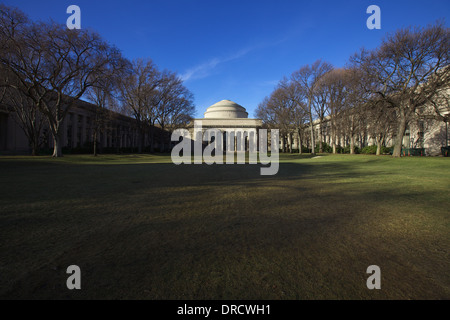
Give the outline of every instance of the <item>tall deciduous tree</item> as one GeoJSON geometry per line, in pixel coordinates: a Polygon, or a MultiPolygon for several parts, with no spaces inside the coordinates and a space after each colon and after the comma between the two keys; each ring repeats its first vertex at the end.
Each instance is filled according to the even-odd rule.
{"type": "MultiPolygon", "coordinates": [[[[139,135],[138,150],[140,154],[143,150],[145,142],[145,131],[149,124],[151,130],[153,130],[157,115],[157,106],[154,100],[156,89],[160,83],[160,73],[154,63],[151,60],[137,59],[133,61],[126,75],[120,83],[120,90],[122,102],[126,113],[131,115],[135,118],[139,135]]],[[[151,132],[151,142],[153,146],[153,131],[151,132]]]]}
{"type": "Polygon", "coordinates": [[[330,128],[332,152],[335,154],[337,153],[337,147],[339,143],[338,132],[339,125],[338,124],[338,120],[343,116],[342,112],[345,108],[347,103],[351,84],[350,79],[351,75],[347,69],[334,69],[326,74],[320,82],[321,90],[325,95],[328,106],[330,121],[330,128]]]}
{"type": "Polygon", "coordinates": [[[174,72],[164,71],[161,75],[158,85],[155,89],[153,96],[157,114],[156,119],[161,129],[160,144],[160,151],[164,153],[166,138],[165,133],[166,129],[172,130],[175,125],[179,125],[192,117],[194,112],[193,97],[192,93],[183,85],[183,81],[174,72]]]}
{"type": "Polygon", "coordinates": [[[292,134],[295,128],[295,124],[293,116],[295,109],[295,102],[290,98],[289,93],[286,87],[286,83],[282,81],[278,87],[271,93],[270,97],[267,97],[258,107],[256,111],[257,117],[263,120],[263,121],[270,129],[275,128],[280,130],[281,145],[282,153],[287,151],[292,152],[292,134]]]}
{"type": "Polygon", "coordinates": [[[299,153],[302,153],[302,145],[304,133],[305,122],[307,121],[309,114],[306,112],[307,108],[304,101],[304,90],[295,83],[286,78],[279,82],[278,89],[279,93],[283,95],[283,103],[289,112],[283,116],[288,120],[292,131],[296,130],[298,141],[299,153]]]}
{"type": "Polygon", "coordinates": [[[98,139],[101,133],[106,131],[111,120],[112,110],[117,104],[117,92],[119,89],[119,83],[124,72],[126,64],[126,60],[123,60],[123,62],[112,68],[106,70],[103,76],[95,85],[88,89],[87,94],[88,99],[95,104],[95,107],[91,121],[91,125],[93,144],[93,155],[97,157],[98,151],[98,139]]]}
{"type": "Polygon", "coordinates": [[[96,106],[91,124],[91,128],[93,133],[93,153],[96,157],[98,150],[97,146],[99,134],[106,130],[112,114],[111,112],[113,108],[117,106],[117,96],[120,91],[120,86],[122,79],[126,74],[126,71],[130,69],[131,63],[127,60],[118,55],[114,64],[110,64],[101,70],[101,76],[95,84],[87,90],[87,96],[89,100],[93,102],[96,106]]]}
{"type": "Polygon", "coordinates": [[[385,146],[388,135],[391,135],[396,128],[396,115],[394,110],[390,108],[385,104],[384,100],[374,98],[368,101],[364,106],[363,112],[368,120],[368,128],[370,136],[374,138],[377,148],[376,155],[382,155],[382,147],[385,146]]]}
{"type": "Polygon", "coordinates": [[[305,107],[305,111],[308,115],[310,124],[310,134],[312,154],[315,155],[315,150],[314,119],[314,109],[313,105],[315,102],[318,92],[318,88],[321,78],[333,68],[329,63],[318,60],[311,65],[306,65],[291,75],[291,81],[299,88],[298,90],[303,93],[303,95],[297,95],[303,99],[299,101],[295,101],[297,105],[305,107]]]}
{"type": "Polygon", "coordinates": [[[13,118],[22,130],[27,138],[33,156],[38,155],[40,148],[45,141],[43,134],[44,127],[46,126],[46,119],[42,114],[35,106],[33,101],[20,90],[15,90],[10,86],[18,87],[21,85],[16,76],[1,70],[0,73],[0,103],[6,107],[8,112],[13,112],[13,118]]]}
{"type": "MultiPolygon", "coordinates": [[[[366,120],[367,116],[364,112],[364,106],[368,99],[369,95],[361,84],[362,78],[361,71],[357,68],[348,68],[346,71],[346,82],[347,86],[345,94],[345,104],[340,117],[345,132],[350,141],[350,154],[354,154],[355,150],[355,144],[358,133],[359,134],[366,131],[366,120]]],[[[364,141],[360,141],[362,146],[363,142],[364,141]]]]}
{"type": "Polygon", "coordinates": [[[78,100],[85,94],[86,90],[95,84],[102,75],[102,69],[116,62],[120,52],[103,41],[98,34],[85,30],[68,30],[66,26],[54,23],[30,22],[18,11],[5,6],[0,6],[0,62],[6,69],[14,74],[20,80],[20,86],[10,85],[15,89],[20,90],[33,101],[35,106],[44,114],[48,122],[54,141],[54,157],[62,156],[61,130],[65,117],[78,100]]]}
{"type": "Polygon", "coordinates": [[[372,51],[362,51],[353,58],[353,62],[358,65],[371,85],[370,91],[384,101],[389,107],[395,110],[398,119],[397,130],[394,142],[393,156],[400,158],[404,134],[409,123],[417,111],[426,104],[436,100],[440,88],[448,86],[450,69],[448,67],[450,60],[449,56],[450,50],[450,35],[449,28],[445,27],[442,22],[425,28],[412,28],[402,29],[386,37],[379,48],[372,51]]]}

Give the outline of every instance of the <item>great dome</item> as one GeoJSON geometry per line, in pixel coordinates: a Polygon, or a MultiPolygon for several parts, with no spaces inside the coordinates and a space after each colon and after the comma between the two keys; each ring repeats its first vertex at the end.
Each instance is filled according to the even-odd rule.
{"type": "Polygon", "coordinates": [[[204,118],[211,119],[231,119],[244,118],[248,118],[248,114],[245,108],[241,106],[236,103],[229,100],[223,100],[209,107],[204,114],[204,118]]]}

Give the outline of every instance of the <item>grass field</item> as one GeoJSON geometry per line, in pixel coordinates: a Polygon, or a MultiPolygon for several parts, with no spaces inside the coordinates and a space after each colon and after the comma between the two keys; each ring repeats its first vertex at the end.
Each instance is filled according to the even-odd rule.
{"type": "Polygon", "coordinates": [[[314,159],[308,156],[281,155],[279,173],[275,176],[259,176],[260,165],[173,165],[169,156],[145,155],[115,155],[111,156],[67,156],[61,159],[21,157],[0,157],[0,299],[15,299],[284,299],[450,299],[450,162],[448,158],[394,158],[356,155],[326,156],[314,159]],[[74,264],[81,267],[83,289],[71,291],[66,288],[66,267],[74,264]],[[381,269],[381,290],[367,290],[368,265],[378,265],[381,269]]]}

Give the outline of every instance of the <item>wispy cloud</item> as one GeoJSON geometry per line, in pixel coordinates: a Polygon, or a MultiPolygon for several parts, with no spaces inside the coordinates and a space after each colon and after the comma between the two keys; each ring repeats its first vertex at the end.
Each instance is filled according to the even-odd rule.
{"type": "Polygon", "coordinates": [[[185,81],[205,78],[212,74],[212,72],[218,65],[235,60],[243,57],[249,53],[253,51],[262,49],[278,45],[290,39],[294,35],[288,34],[289,35],[284,35],[279,39],[272,41],[261,42],[261,43],[246,47],[240,50],[235,53],[228,56],[222,57],[216,57],[189,69],[183,74],[181,76],[182,80],[185,81]]]}
{"type": "Polygon", "coordinates": [[[216,57],[196,66],[189,69],[183,74],[181,76],[182,80],[185,81],[205,78],[209,76],[216,67],[220,64],[235,60],[241,58],[254,49],[255,48],[245,48],[231,55],[222,58],[216,57]]]}
{"type": "Polygon", "coordinates": [[[182,73],[181,78],[184,82],[185,81],[204,78],[210,75],[211,71],[219,64],[223,62],[221,59],[217,58],[213,58],[213,59],[189,69],[183,74],[182,73]]]}

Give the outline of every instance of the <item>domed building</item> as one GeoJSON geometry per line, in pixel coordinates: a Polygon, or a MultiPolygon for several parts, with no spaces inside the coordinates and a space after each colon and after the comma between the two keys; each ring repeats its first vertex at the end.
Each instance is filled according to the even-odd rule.
{"type": "MultiPolygon", "coordinates": [[[[194,124],[202,126],[202,134],[209,129],[218,129],[223,132],[228,132],[232,131],[239,132],[243,132],[250,135],[250,132],[257,134],[257,130],[262,127],[262,120],[248,118],[248,113],[244,107],[230,100],[223,100],[216,103],[209,107],[204,114],[204,118],[194,119],[191,125],[191,134],[194,130],[194,124]]],[[[195,140],[201,140],[202,138],[197,131],[193,136],[195,140]]],[[[248,141],[247,137],[246,141],[248,141]]],[[[247,147],[248,143],[246,143],[247,147]]]]}
{"type": "Polygon", "coordinates": [[[248,114],[245,108],[241,106],[236,103],[229,100],[223,100],[216,103],[208,108],[204,115],[204,119],[237,119],[248,118],[248,114]]]}

